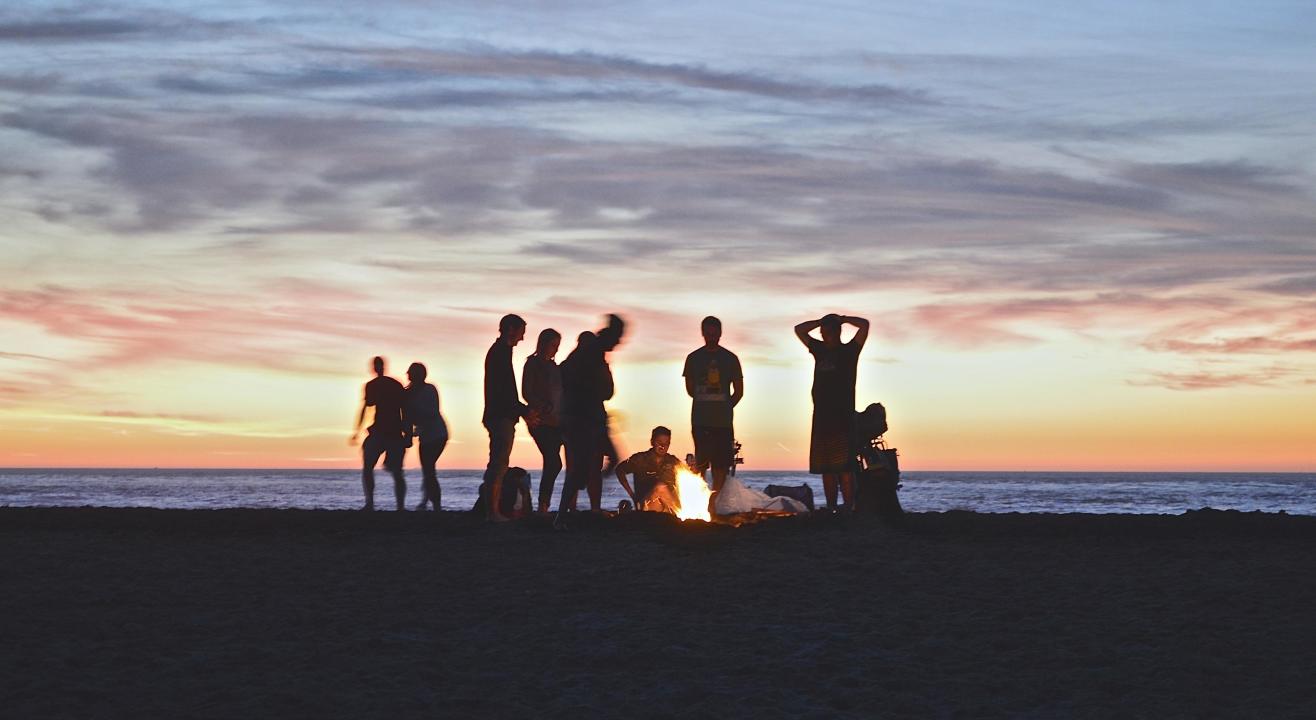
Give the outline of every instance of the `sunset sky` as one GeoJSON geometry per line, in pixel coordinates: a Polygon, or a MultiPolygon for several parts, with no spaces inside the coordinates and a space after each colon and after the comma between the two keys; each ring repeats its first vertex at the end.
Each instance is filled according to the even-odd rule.
{"type": "MultiPolygon", "coordinates": [[[[481,361],[504,312],[519,312],[530,326],[514,357],[517,371],[544,326],[572,337],[616,311],[631,323],[612,361],[618,392],[611,404],[625,451],[642,450],[651,425],[673,426],[677,454],[691,450],[681,368],[705,314],[718,315],[747,375],[736,426],[751,470],[807,467],[812,359],[792,336],[793,324],[833,311],[870,318],[874,330],[860,362],[859,403],[885,402],[906,469],[1316,470],[1316,6],[1309,2],[1020,2],[604,2],[593,0],[298,2],[18,2],[0,10],[0,466],[353,467],[358,454],[347,442],[371,356],[382,353],[398,378],[413,359],[428,364],[454,437],[440,468],[482,467],[481,361]]],[[[537,453],[522,430],[513,461],[538,471],[537,453]]]]}

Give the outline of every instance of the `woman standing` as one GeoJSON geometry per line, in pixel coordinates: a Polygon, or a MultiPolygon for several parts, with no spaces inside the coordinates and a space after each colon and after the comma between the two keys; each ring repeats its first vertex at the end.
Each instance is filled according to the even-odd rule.
{"type": "Polygon", "coordinates": [[[542,514],[549,511],[555,482],[563,466],[561,456],[563,440],[560,424],[560,410],[562,402],[562,380],[561,371],[554,358],[560,346],[561,336],[555,329],[547,328],[539,334],[535,352],[526,358],[522,376],[522,392],[524,400],[531,410],[537,412],[537,420],[533,422],[528,421],[529,431],[542,456],[543,460],[537,510],[542,514]]]}
{"type": "Polygon", "coordinates": [[[815,363],[812,395],[814,407],[812,421],[810,452],[810,473],[822,475],[828,510],[836,510],[838,485],[847,508],[852,508],[853,490],[855,388],[858,358],[869,333],[869,321],[862,318],[829,314],[820,319],[803,322],[794,327],[796,335],[814,357],[815,363]],[[841,343],[842,324],[853,324],[858,330],[849,343],[841,343]],[[821,341],[808,334],[815,329],[820,329],[821,341]]]}
{"type": "Polygon", "coordinates": [[[423,476],[422,485],[423,494],[417,510],[423,510],[431,503],[434,511],[441,510],[441,490],[437,478],[436,464],[448,441],[448,430],[441,413],[439,395],[436,386],[426,382],[427,370],[423,364],[417,362],[410,365],[407,372],[409,383],[407,387],[405,408],[407,421],[412,427],[414,436],[419,439],[419,457],[423,476]]]}

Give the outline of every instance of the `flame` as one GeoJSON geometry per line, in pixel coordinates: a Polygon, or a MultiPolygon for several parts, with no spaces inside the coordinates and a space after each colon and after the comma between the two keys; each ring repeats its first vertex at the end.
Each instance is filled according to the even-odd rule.
{"type": "Polygon", "coordinates": [[[676,516],[682,520],[695,519],[707,521],[711,521],[711,515],[708,508],[712,493],[702,477],[683,467],[678,467],[676,474],[676,486],[679,506],[676,510],[676,516]]]}

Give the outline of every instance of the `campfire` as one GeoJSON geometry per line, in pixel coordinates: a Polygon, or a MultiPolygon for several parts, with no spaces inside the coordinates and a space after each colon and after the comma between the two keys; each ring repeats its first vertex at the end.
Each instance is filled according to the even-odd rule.
{"type": "Polygon", "coordinates": [[[683,520],[694,519],[708,521],[712,519],[709,510],[709,502],[712,494],[710,489],[701,476],[692,472],[684,467],[678,467],[676,474],[676,486],[678,507],[674,510],[677,517],[683,520]]]}

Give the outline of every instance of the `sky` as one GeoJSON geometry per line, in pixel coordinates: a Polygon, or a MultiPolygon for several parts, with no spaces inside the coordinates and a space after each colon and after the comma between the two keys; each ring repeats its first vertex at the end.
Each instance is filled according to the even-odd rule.
{"type": "MultiPolygon", "coordinates": [[[[628,319],[627,337],[610,358],[618,391],[610,406],[623,451],[643,450],[652,425],[672,426],[676,454],[691,450],[681,362],[700,342],[699,319],[716,314],[744,368],[746,395],[735,420],[749,470],[807,467],[812,361],[791,330],[830,311],[869,318],[873,330],[859,364],[858,403],[884,402],[905,469],[1316,471],[1316,7],[1308,2],[869,2],[604,2],[593,0],[298,2],[18,2],[0,10],[0,466],[354,467],[359,455],[348,443],[371,356],[383,355],[398,378],[412,360],[428,365],[453,436],[439,467],[482,467],[488,446],[480,420],[482,359],[505,312],[528,320],[528,338],[513,354],[517,373],[539,330],[553,326],[569,340],[615,311],[628,319]]],[[[522,429],[512,461],[537,471],[538,456],[522,429]]]]}

